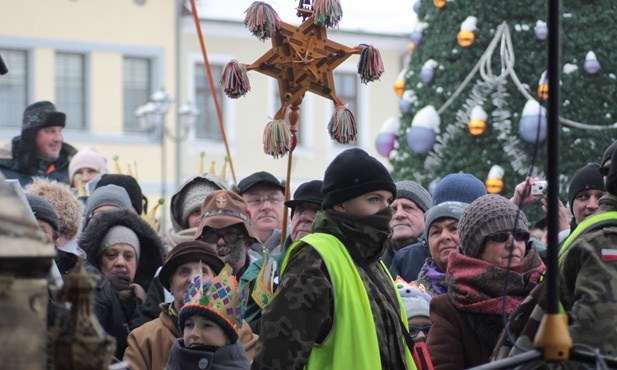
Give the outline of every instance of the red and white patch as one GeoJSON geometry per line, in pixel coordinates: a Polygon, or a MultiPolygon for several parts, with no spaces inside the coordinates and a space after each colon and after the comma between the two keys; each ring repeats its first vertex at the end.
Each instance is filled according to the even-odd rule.
{"type": "Polygon", "coordinates": [[[605,261],[617,261],[617,249],[603,249],[601,250],[602,256],[602,260],[605,261]]]}

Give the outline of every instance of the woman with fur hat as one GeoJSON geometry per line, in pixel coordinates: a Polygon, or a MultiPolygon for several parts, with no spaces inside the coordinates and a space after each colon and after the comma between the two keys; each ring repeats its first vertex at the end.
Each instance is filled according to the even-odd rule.
{"type": "Polygon", "coordinates": [[[448,293],[434,297],[430,304],[430,316],[433,323],[427,342],[428,350],[435,369],[463,369],[487,363],[503,327],[503,315],[510,315],[522,302],[537,284],[545,268],[530,238],[526,216],[515,205],[500,195],[486,195],[471,203],[462,213],[458,229],[461,247],[450,254],[446,274],[448,285],[448,293]],[[504,296],[504,286],[507,282],[508,295],[504,296]]]}
{"type": "Polygon", "coordinates": [[[317,214],[313,224],[313,233],[304,237],[289,247],[280,271],[281,279],[277,294],[262,312],[262,326],[252,369],[405,369],[415,369],[410,350],[403,336],[407,334],[407,319],[400,296],[384,264],[380,262],[389,234],[389,223],[393,214],[390,204],[397,194],[396,186],[386,168],[377,160],[360,149],[348,149],[339,154],[326,169],[322,186],[323,212],[317,214]]]}
{"type": "Polygon", "coordinates": [[[104,329],[116,338],[116,357],[122,358],[127,345],[128,327],[128,321],[133,315],[138,305],[142,304],[145,299],[145,293],[158,267],[164,262],[164,248],[158,236],[148,223],[135,214],[132,210],[108,210],[103,217],[95,217],[84,231],[79,241],[79,246],[87,253],[87,262],[98,270],[104,278],[95,291],[95,312],[104,329]]]}
{"type": "Polygon", "coordinates": [[[25,193],[36,195],[42,197],[50,203],[58,215],[59,221],[59,230],[56,245],[59,250],[77,256],[85,256],[85,253],[78,247],[77,240],[81,232],[83,223],[83,205],[72,193],[67,185],[51,179],[35,177],[32,184],[25,186],[25,193]]]}

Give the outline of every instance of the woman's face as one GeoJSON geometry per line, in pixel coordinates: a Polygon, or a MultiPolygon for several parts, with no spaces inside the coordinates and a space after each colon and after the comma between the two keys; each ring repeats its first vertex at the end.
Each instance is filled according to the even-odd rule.
{"type": "Polygon", "coordinates": [[[101,272],[106,275],[114,270],[122,270],[127,273],[130,278],[130,281],[133,282],[135,277],[137,265],[137,257],[135,249],[130,244],[124,243],[120,243],[106,248],[101,257],[101,272]]]}
{"type": "Polygon", "coordinates": [[[504,231],[487,236],[484,246],[483,251],[480,256],[481,259],[494,265],[507,268],[509,259],[511,258],[510,266],[516,266],[522,263],[525,253],[526,247],[526,243],[529,239],[529,232],[515,231],[514,232],[504,231]]]}
{"type": "Polygon", "coordinates": [[[459,221],[451,218],[445,218],[433,222],[428,230],[427,240],[431,256],[442,272],[446,272],[449,255],[459,246],[458,225],[459,221]]]}

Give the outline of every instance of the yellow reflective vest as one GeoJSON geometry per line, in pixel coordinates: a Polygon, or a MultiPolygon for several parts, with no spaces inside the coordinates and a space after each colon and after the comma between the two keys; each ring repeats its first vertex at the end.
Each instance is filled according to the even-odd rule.
{"type": "MultiPolygon", "coordinates": [[[[304,369],[311,370],[336,369],[373,370],[381,368],[381,364],[378,340],[368,295],[364,284],[348,251],[339,239],[329,234],[315,233],[307,236],[291,245],[282,263],[281,272],[282,277],[291,256],[294,254],[294,250],[300,247],[305,243],[309,244],[322,256],[328,271],[333,289],[334,303],[335,307],[334,314],[333,328],[323,344],[315,344],[307,363],[304,369]]],[[[398,290],[395,289],[403,321],[403,331],[407,327],[406,314],[398,290]]],[[[406,353],[407,368],[411,370],[416,368],[410,351],[403,341],[406,353]]],[[[382,267],[387,271],[381,262],[382,267]]]]}

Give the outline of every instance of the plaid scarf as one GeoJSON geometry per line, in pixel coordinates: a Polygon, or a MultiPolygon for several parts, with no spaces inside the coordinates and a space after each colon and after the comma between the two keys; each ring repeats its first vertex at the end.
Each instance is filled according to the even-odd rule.
{"type": "Polygon", "coordinates": [[[504,283],[507,277],[508,288],[505,300],[505,311],[509,316],[521,303],[538,283],[541,275],[545,271],[545,267],[533,245],[520,264],[509,269],[494,265],[482,260],[468,257],[458,252],[453,252],[449,257],[448,270],[446,274],[449,286],[448,293],[452,301],[459,311],[465,312],[498,315],[502,315],[504,302],[504,283]]]}

